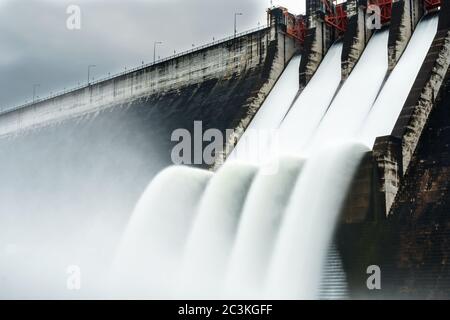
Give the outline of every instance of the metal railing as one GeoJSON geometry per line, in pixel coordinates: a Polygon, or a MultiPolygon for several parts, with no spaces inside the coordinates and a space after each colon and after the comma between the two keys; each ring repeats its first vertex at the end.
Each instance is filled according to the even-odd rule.
{"type": "Polygon", "coordinates": [[[92,86],[118,77],[157,65],[177,58],[183,56],[223,43],[227,42],[234,39],[269,28],[267,25],[258,27],[224,38],[193,48],[189,50],[185,51],[163,58],[151,63],[141,65],[132,69],[128,69],[119,73],[112,75],[81,85],[49,95],[43,98],[38,98],[31,102],[26,103],[16,106],[8,108],[0,108],[0,115],[8,113],[48,100],[92,86]]]}

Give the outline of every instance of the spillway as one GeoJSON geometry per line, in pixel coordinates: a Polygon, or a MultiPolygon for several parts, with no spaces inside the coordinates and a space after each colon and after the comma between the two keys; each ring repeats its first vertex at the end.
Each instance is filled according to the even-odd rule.
{"type": "Polygon", "coordinates": [[[278,235],[279,229],[284,217],[286,206],[289,202],[298,177],[301,173],[304,164],[303,160],[295,158],[280,159],[279,168],[276,174],[268,175],[260,171],[251,188],[245,203],[229,262],[225,286],[225,297],[249,299],[262,296],[264,280],[267,274],[267,270],[278,235]]]}
{"type": "Polygon", "coordinates": [[[373,104],[381,88],[388,69],[388,54],[387,50],[389,31],[385,30],[377,32],[373,35],[361,57],[351,74],[342,87],[329,108],[313,136],[308,142],[307,147],[298,151],[309,153],[313,152],[318,149],[326,148],[340,142],[352,140],[356,140],[355,134],[361,125],[373,104]]]}
{"type": "Polygon", "coordinates": [[[152,182],[142,196],[135,208],[117,253],[111,274],[113,298],[159,298],[164,297],[169,299],[172,295],[172,288],[178,266],[181,262],[182,251],[190,229],[197,214],[196,209],[200,202],[212,174],[206,171],[181,167],[172,167],[160,173],[152,182]],[[172,201],[173,194],[177,194],[177,201],[172,201]]]}
{"type": "Polygon", "coordinates": [[[206,189],[198,208],[198,214],[194,221],[187,240],[179,277],[180,293],[195,298],[219,298],[222,285],[226,272],[226,267],[247,195],[257,172],[257,168],[249,165],[231,164],[220,169],[206,189]]]}
{"type": "MultiPolygon", "coordinates": [[[[183,224],[181,233],[186,244],[176,252],[177,267],[169,271],[177,280],[166,284],[176,298],[260,298],[293,299],[342,298],[347,294],[343,270],[339,255],[332,243],[333,235],[351,185],[363,158],[375,136],[390,130],[414,81],[436,29],[437,17],[421,21],[397,67],[388,75],[388,30],[378,31],[373,35],[353,71],[345,82],[341,82],[341,66],[342,42],[333,44],[308,85],[299,93],[296,78],[300,57],[293,58],[249,126],[224,166],[208,180],[207,185],[195,198],[201,199],[188,215],[192,222],[183,224]],[[273,145],[265,141],[256,146],[257,154],[248,154],[248,147],[255,147],[254,140],[249,139],[252,131],[275,130],[279,133],[282,156],[278,158],[273,145]],[[264,172],[261,160],[276,163],[274,172],[264,172]],[[387,117],[393,121],[381,121],[379,117],[387,117]]],[[[138,233],[145,233],[143,226],[149,223],[143,219],[138,233]]]]}
{"type": "Polygon", "coordinates": [[[390,75],[377,99],[368,114],[366,119],[359,129],[358,139],[370,147],[374,144],[376,137],[387,135],[391,133],[420,69],[436,33],[439,19],[436,15],[432,17],[424,17],[417,27],[406,49],[398,63],[390,75]]]}
{"type": "MultiPolygon", "coordinates": [[[[90,267],[85,268],[93,289],[87,288],[90,295],[114,298],[173,299],[338,299],[348,297],[347,279],[338,249],[333,240],[355,180],[376,138],[391,132],[422,66],[438,26],[438,16],[429,16],[420,21],[396,67],[388,72],[389,29],[377,30],[362,46],[359,59],[343,79],[342,61],[349,44],[346,39],[331,37],[318,46],[322,51],[313,57],[312,79],[299,91],[299,70],[302,57],[298,53],[296,41],[284,28],[275,27],[248,36],[248,43],[231,37],[228,44],[212,45],[212,55],[192,53],[192,61],[179,71],[180,61],[149,69],[139,77],[143,83],[161,72],[165,75],[161,83],[165,89],[150,102],[166,101],[158,107],[168,113],[154,119],[156,111],[138,107],[129,127],[154,127],[177,118],[159,137],[167,136],[179,127],[190,126],[196,118],[202,118],[208,130],[219,126],[222,133],[229,125],[240,132],[249,124],[224,165],[216,172],[184,166],[157,167],[161,172],[149,182],[151,176],[145,176],[143,184],[131,202],[134,208],[130,218],[125,214],[126,229],[118,228],[114,239],[121,238],[118,248],[101,231],[97,237],[88,237],[82,245],[76,246],[80,251],[94,245],[102,249],[113,247],[114,260],[110,266],[108,257],[92,271],[90,267]],[[189,84],[189,88],[172,86],[170,70],[189,84]],[[219,78],[204,74],[205,60],[212,75],[216,74],[218,56],[223,58],[219,78]],[[191,83],[190,64],[196,64],[199,82],[191,83]],[[227,102],[233,104],[232,110],[221,106],[227,102]],[[91,279],[103,272],[106,278],[91,279]],[[102,237],[97,245],[90,240],[102,237]],[[105,273],[105,264],[112,267],[105,273]]],[[[79,181],[72,178],[78,171],[64,177],[64,186],[75,182],[77,186],[67,190],[83,190],[91,196],[80,208],[96,205],[85,212],[104,212],[100,224],[114,215],[113,204],[106,206],[104,202],[91,200],[103,191],[110,196],[125,197],[121,192],[138,181],[153,155],[168,154],[169,147],[142,150],[148,143],[149,130],[142,135],[129,131],[121,114],[116,114],[118,121],[104,127],[109,130],[121,125],[128,129],[111,134],[113,140],[122,137],[119,150],[101,158],[83,159],[83,167],[97,162],[100,168],[84,175],[79,181]],[[118,164],[136,153],[136,158],[127,166],[139,168],[134,176],[123,174],[124,168],[118,164]],[[114,179],[103,181],[101,170],[107,171],[114,179]],[[129,148],[127,140],[142,141],[134,148],[129,148]],[[89,190],[84,183],[103,187],[89,190]],[[117,187],[117,192],[108,194],[108,189],[117,187]],[[101,165],[107,162],[112,166],[106,170],[101,165]],[[118,155],[128,153],[123,159],[118,155]]],[[[54,245],[55,235],[40,243],[40,252],[29,245],[24,256],[34,261],[45,260],[32,274],[42,274],[50,279],[73,255],[63,242],[54,245]],[[52,252],[47,248],[56,248],[58,252],[68,252],[63,258],[52,252]]],[[[106,148],[102,140],[87,147],[92,135],[86,130],[81,143],[67,147],[80,158],[96,149],[106,148]]],[[[49,225],[48,230],[58,229],[58,237],[66,232],[60,221],[67,218],[53,212],[52,205],[45,207],[58,221],[49,225]]],[[[12,273],[28,262],[11,260],[0,267],[12,273]]],[[[54,162],[63,173],[67,161],[79,162],[68,155],[54,162]]],[[[140,86],[125,76],[119,81],[132,92],[140,86]]],[[[27,128],[35,125],[34,111],[24,112],[27,128]]],[[[8,194],[10,187],[7,182],[2,188],[7,206],[16,199],[8,194]]],[[[2,244],[11,236],[21,238],[2,226],[2,244]]],[[[11,130],[21,123],[15,115],[7,119],[11,130]]],[[[26,241],[32,243],[41,236],[42,228],[36,228],[35,234],[26,241]]],[[[112,97],[116,96],[116,80],[108,82],[112,97]]],[[[71,195],[55,200],[56,207],[63,206],[71,195]]],[[[45,163],[53,149],[43,152],[39,163],[45,163]]],[[[22,218],[15,215],[1,221],[11,225],[21,225],[7,221],[22,218]]],[[[101,117],[100,110],[90,119],[97,130],[96,121],[101,117]]],[[[57,278],[54,292],[66,290],[57,278]]],[[[76,217],[90,225],[93,217],[76,217]]],[[[58,148],[65,144],[70,134],[58,141],[58,148]]],[[[27,170],[25,176],[35,174],[37,166],[27,170]]],[[[32,179],[26,177],[18,186],[28,185],[32,179]]],[[[28,221],[24,234],[35,228],[28,221]]],[[[123,100],[126,108],[133,109],[130,100],[123,100]]],[[[32,154],[39,154],[40,147],[33,145],[32,154]]],[[[67,99],[67,109],[72,110],[72,99],[67,99]]],[[[158,83],[145,83],[155,91],[158,83]]],[[[88,230],[93,233],[102,229],[95,226],[88,230]]],[[[139,104],[148,102],[149,96],[143,97],[139,104]]],[[[15,177],[2,172],[11,182],[15,177]]],[[[126,205],[120,212],[132,212],[126,205]]],[[[85,233],[81,233],[72,239],[82,239],[85,233]]],[[[7,254],[0,253],[0,257],[6,261],[7,254]]],[[[73,126],[71,133],[77,132],[79,127],[73,126]]],[[[33,185],[24,193],[34,192],[33,185]]],[[[100,255],[97,250],[87,256],[100,255]]],[[[53,104],[43,101],[48,109],[53,104]]],[[[14,165],[15,158],[7,160],[14,165]]],[[[19,271],[14,277],[23,277],[19,271]]]]}
{"type": "MultiPolygon", "coordinates": [[[[324,264],[338,218],[353,178],[363,156],[368,148],[356,142],[355,134],[369,112],[381,88],[387,72],[387,31],[381,31],[373,36],[356,67],[346,82],[341,85],[340,60],[343,45],[339,41],[333,45],[311,81],[299,95],[296,77],[300,57],[294,57],[250,125],[227,162],[211,180],[204,191],[195,214],[189,214],[192,220],[191,225],[185,223],[181,234],[185,235],[186,243],[182,251],[177,253],[178,270],[171,270],[178,280],[168,285],[177,297],[204,298],[239,297],[244,298],[299,298],[314,299],[319,297],[324,264]],[[270,175],[252,165],[233,163],[235,159],[261,164],[260,159],[241,152],[249,146],[244,143],[252,130],[268,130],[279,129],[284,153],[296,154],[296,158],[269,159],[277,162],[277,170],[270,175]],[[299,160],[305,151],[309,150],[307,159],[299,160]]],[[[257,150],[267,155],[273,153],[271,144],[258,144],[257,150]]],[[[130,234],[143,233],[145,228],[140,231],[129,230],[130,234]]],[[[139,229],[149,223],[142,220],[139,229]]],[[[332,260],[339,264],[339,258],[332,260]]]]}
{"type": "Polygon", "coordinates": [[[316,130],[327,111],[333,98],[335,95],[341,80],[341,69],[340,65],[342,50],[342,44],[340,41],[332,46],[322,62],[314,76],[293,104],[292,108],[286,115],[279,127],[280,143],[280,152],[284,154],[295,153],[299,150],[302,150],[316,130]]]}
{"type": "Polygon", "coordinates": [[[252,120],[232,152],[228,157],[228,161],[233,160],[248,161],[246,162],[261,163],[264,159],[263,150],[269,150],[272,141],[268,135],[265,140],[260,133],[263,131],[270,135],[276,129],[277,129],[291,106],[299,90],[298,80],[298,72],[301,59],[301,55],[297,55],[292,58],[278,81],[252,120]]]}
{"type": "Polygon", "coordinates": [[[281,227],[268,274],[266,292],[268,297],[278,299],[318,299],[322,273],[322,268],[326,258],[326,254],[332,238],[339,214],[354,175],[367,148],[358,144],[347,144],[343,145],[337,145],[325,151],[317,153],[308,159],[293,191],[292,198],[288,205],[285,219],[281,227]]]}

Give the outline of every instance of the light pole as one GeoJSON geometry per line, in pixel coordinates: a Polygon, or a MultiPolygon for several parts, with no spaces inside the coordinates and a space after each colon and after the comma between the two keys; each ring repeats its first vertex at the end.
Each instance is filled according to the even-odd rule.
{"type": "Polygon", "coordinates": [[[235,38],[237,34],[237,16],[241,16],[244,14],[242,13],[235,13],[234,16],[234,34],[235,38]]]}
{"type": "Polygon", "coordinates": [[[95,68],[97,66],[95,65],[89,65],[88,68],[88,79],[87,83],[89,86],[90,82],[90,74],[91,68],[95,68]]]}
{"type": "Polygon", "coordinates": [[[34,84],[33,87],[33,103],[35,102],[36,94],[36,90],[39,86],[40,88],[40,84],[34,84]]]}
{"type": "Polygon", "coordinates": [[[157,45],[161,45],[163,43],[158,41],[156,42],[154,42],[154,59],[153,63],[157,62],[156,61],[156,49],[157,45]]]}

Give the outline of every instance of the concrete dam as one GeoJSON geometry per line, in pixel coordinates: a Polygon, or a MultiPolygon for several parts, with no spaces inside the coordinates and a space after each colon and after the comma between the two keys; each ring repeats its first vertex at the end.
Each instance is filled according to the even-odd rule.
{"type": "Polygon", "coordinates": [[[0,298],[82,298],[283,299],[383,299],[450,298],[450,274],[447,264],[450,253],[449,180],[450,4],[447,0],[356,0],[338,1],[306,0],[306,15],[295,15],[281,7],[268,8],[267,25],[139,68],[25,105],[0,111],[0,204],[0,298]],[[173,155],[181,140],[173,139],[177,130],[191,134],[194,141],[180,155],[185,161],[174,166],[173,155]],[[83,291],[66,290],[66,270],[79,266],[83,273],[83,291]],[[222,135],[212,162],[197,156],[199,137],[201,154],[222,135]],[[372,282],[371,272],[380,273],[380,280],[372,282]]]}

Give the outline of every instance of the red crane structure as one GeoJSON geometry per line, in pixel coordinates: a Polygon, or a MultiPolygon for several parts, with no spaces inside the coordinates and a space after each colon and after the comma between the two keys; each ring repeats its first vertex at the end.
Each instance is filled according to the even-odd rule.
{"type": "Polygon", "coordinates": [[[322,0],[324,7],[324,11],[325,15],[324,20],[328,25],[336,29],[339,34],[343,34],[347,30],[348,19],[346,10],[346,6],[345,2],[338,3],[338,0],[322,0]]]}
{"type": "Polygon", "coordinates": [[[306,28],[307,30],[306,23],[306,17],[302,15],[297,15],[294,22],[293,27],[290,28],[288,27],[287,33],[292,35],[302,43],[304,42],[306,35],[306,28]]]}
{"type": "Polygon", "coordinates": [[[274,9],[279,12],[280,16],[280,22],[286,26],[286,33],[295,38],[301,43],[303,43],[305,39],[307,26],[306,19],[305,15],[295,15],[291,13],[284,7],[279,6],[274,9]]]}

